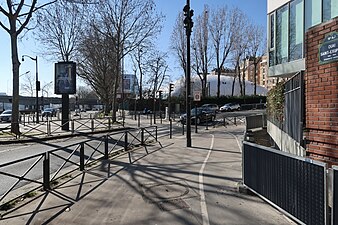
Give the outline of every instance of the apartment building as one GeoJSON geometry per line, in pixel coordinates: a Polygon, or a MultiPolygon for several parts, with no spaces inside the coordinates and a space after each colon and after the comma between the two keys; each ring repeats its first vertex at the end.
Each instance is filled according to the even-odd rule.
{"type": "Polygon", "coordinates": [[[300,90],[299,94],[290,96],[285,103],[285,108],[294,112],[284,116],[284,125],[290,125],[290,129],[282,130],[269,121],[268,126],[268,132],[283,151],[288,151],[298,155],[304,155],[333,164],[338,163],[338,89],[338,0],[267,0],[268,20],[268,73],[270,77],[291,79],[293,83],[288,84],[286,93],[300,90]],[[294,121],[293,126],[289,121],[294,121]]]}

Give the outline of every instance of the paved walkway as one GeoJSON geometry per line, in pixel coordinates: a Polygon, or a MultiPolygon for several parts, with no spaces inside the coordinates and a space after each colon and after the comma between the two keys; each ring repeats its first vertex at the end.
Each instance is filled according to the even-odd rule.
{"type": "Polygon", "coordinates": [[[2,217],[0,224],[68,224],[97,224],[152,225],[199,224],[205,225],[214,224],[294,224],[292,221],[256,196],[241,193],[237,192],[237,185],[242,179],[240,141],[244,131],[244,126],[232,126],[226,128],[222,127],[212,128],[205,130],[201,129],[198,134],[192,134],[192,147],[187,149],[185,136],[174,134],[173,139],[161,138],[162,148],[157,143],[148,147],[149,155],[141,148],[132,153],[133,164],[129,163],[127,155],[111,160],[105,161],[83,173],[73,174],[70,179],[62,181],[50,193],[43,193],[22,202],[21,206],[2,217]]]}

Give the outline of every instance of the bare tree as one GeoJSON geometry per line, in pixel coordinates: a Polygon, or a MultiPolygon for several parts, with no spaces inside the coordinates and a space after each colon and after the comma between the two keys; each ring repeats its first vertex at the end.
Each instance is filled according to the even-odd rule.
{"type": "Polygon", "coordinates": [[[132,53],[132,57],[131,57],[133,64],[135,76],[136,76],[137,72],[139,75],[139,98],[142,99],[143,97],[143,87],[144,77],[146,72],[149,68],[147,61],[149,54],[149,48],[151,47],[150,43],[147,43],[147,45],[141,45],[136,48],[132,53]]]}
{"type": "Polygon", "coordinates": [[[180,12],[177,16],[175,25],[174,25],[172,33],[170,39],[170,48],[174,55],[177,59],[185,77],[186,77],[186,62],[187,64],[186,48],[187,44],[186,43],[186,32],[185,30],[183,20],[184,22],[184,16],[182,12],[180,12]]]}
{"type": "Polygon", "coordinates": [[[115,43],[110,46],[115,54],[114,72],[115,72],[114,80],[112,101],[113,111],[113,120],[116,120],[116,99],[119,82],[123,73],[123,68],[122,68],[124,57],[147,40],[151,39],[161,31],[161,24],[164,17],[160,14],[156,13],[155,6],[156,6],[153,0],[102,0],[101,4],[97,6],[97,13],[95,19],[95,26],[97,30],[111,39],[115,43]]]}
{"type": "Polygon", "coordinates": [[[199,77],[201,82],[202,96],[206,98],[208,68],[210,65],[212,57],[211,52],[209,48],[210,41],[209,40],[209,30],[208,26],[209,14],[208,15],[209,7],[204,5],[204,10],[202,14],[197,17],[196,22],[195,31],[193,37],[193,44],[194,64],[195,64],[194,69],[199,77]]]}
{"type": "MultiPolygon", "coordinates": [[[[152,90],[154,101],[153,110],[156,111],[156,102],[155,104],[156,99],[155,97],[157,92],[161,89],[164,80],[166,76],[166,74],[168,67],[166,60],[166,55],[167,54],[156,51],[154,51],[150,58],[148,62],[150,69],[151,76],[150,77],[148,82],[150,85],[150,89],[148,90],[152,90]]],[[[155,122],[155,117],[154,120],[155,122]]]]}
{"type": "Polygon", "coordinates": [[[108,113],[110,110],[113,102],[114,94],[114,89],[116,85],[115,78],[117,75],[116,66],[113,64],[117,63],[116,61],[116,53],[111,46],[115,44],[115,40],[112,39],[106,35],[98,31],[95,26],[90,26],[82,39],[81,47],[79,47],[80,57],[82,59],[78,64],[78,72],[79,76],[83,78],[97,94],[105,106],[105,113],[108,113]]]}
{"type": "Polygon", "coordinates": [[[24,77],[23,75],[23,83],[21,83],[21,91],[26,94],[28,94],[30,97],[34,97],[33,96],[35,89],[35,78],[31,73],[27,73],[27,75],[26,73],[24,77]]]}
{"type": "Polygon", "coordinates": [[[90,87],[86,86],[79,86],[77,92],[78,98],[81,99],[85,99],[96,98],[96,95],[90,87]]]}
{"type": "Polygon", "coordinates": [[[249,29],[248,36],[248,53],[250,57],[250,61],[252,61],[254,68],[254,95],[256,95],[257,83],[257,69],[258,65],[261,61],[263,54],[264,56],[266,43],[265,35],[263,27],[256,25],[251,25],[249,29]]]}
{"type": "Polygon", "coordinates": [[[12,109],[11,132],[19,135],[19,126],[18,122],[19,116],[19,72],[20,64],[18,56],[18,37],[26,30],[30,30],[29,25],[33,15],[35,12],[44,7],[57,1],[57,0],[46,2],[45,4],[39,5],[37,0],[32,0],[28,3],[24,0],[8,0],[0,2],[0,27],[4,29],[10,36],[11,48],[11,56],[13,75],[13,90],[12,109]]]}
{"type": "Polygon", "coordinates": [[[74,4],[72,1],[60,0],[52,5],[47,6],[37,14],[38,18],[38,25],[36,31],[34,32],[36,40],[40,42],[43,46],[41,53],[45,56],[49,56],[53,60],[58,60],[67,61],[75,58],[78,47],[82,34],[82,30],[83,26],[86,22],[86,4],[74,4]]]}
{"type": "Polygon", "coordinates": [[[235,37],[237,32],[240,32],[240,28],[238,24],[238,20],[243,16],[243,12],[236,8],[230,10],[226,7],[221,7],[211,12],[211,21],[210,19],[209,27],[213,43],[215,53],[216,61],[216,69],[218,74],[217,93],[217,97],[220,97],[220,86],[221,84],[220,80],[221,72],[228,57],[233,47],[234,42],[236,41],[235,37]]]}

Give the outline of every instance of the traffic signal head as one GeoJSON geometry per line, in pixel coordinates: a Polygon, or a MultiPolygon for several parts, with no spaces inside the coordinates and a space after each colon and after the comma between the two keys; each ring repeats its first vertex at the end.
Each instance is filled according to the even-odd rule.
{"type": "Polygon", "coordinates": [[[169,90],[170,93],[172,93],[174,88],[174,84],[170,83],[169,90]]]}
{"type": "Polygon", "coordinates": [[[187,5],[185,5],[183,9],[184,13],[184,16],[188,16],[188,14],[190,7],[187,5]]]}

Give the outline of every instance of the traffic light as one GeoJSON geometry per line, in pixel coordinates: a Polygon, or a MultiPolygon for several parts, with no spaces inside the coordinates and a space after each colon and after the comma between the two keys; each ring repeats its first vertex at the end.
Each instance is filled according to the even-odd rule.
{"type": "Polygon", "coordinates": [[[184,15],[185,17],[183,23],[184,21],[184,28],[186,29],[186,33],[190,35],[192,30],[193,24],[192,18],[194,14],[194,10],[190,10],[190,6],[189,5],[185,5],[183,9],[184,15]]]}
{"type": "Polygon", "coordinates": [[[173,92],[174,88],[174,84],[170,83],[169,86],[169,93],[171,94],[173,92]]]}

